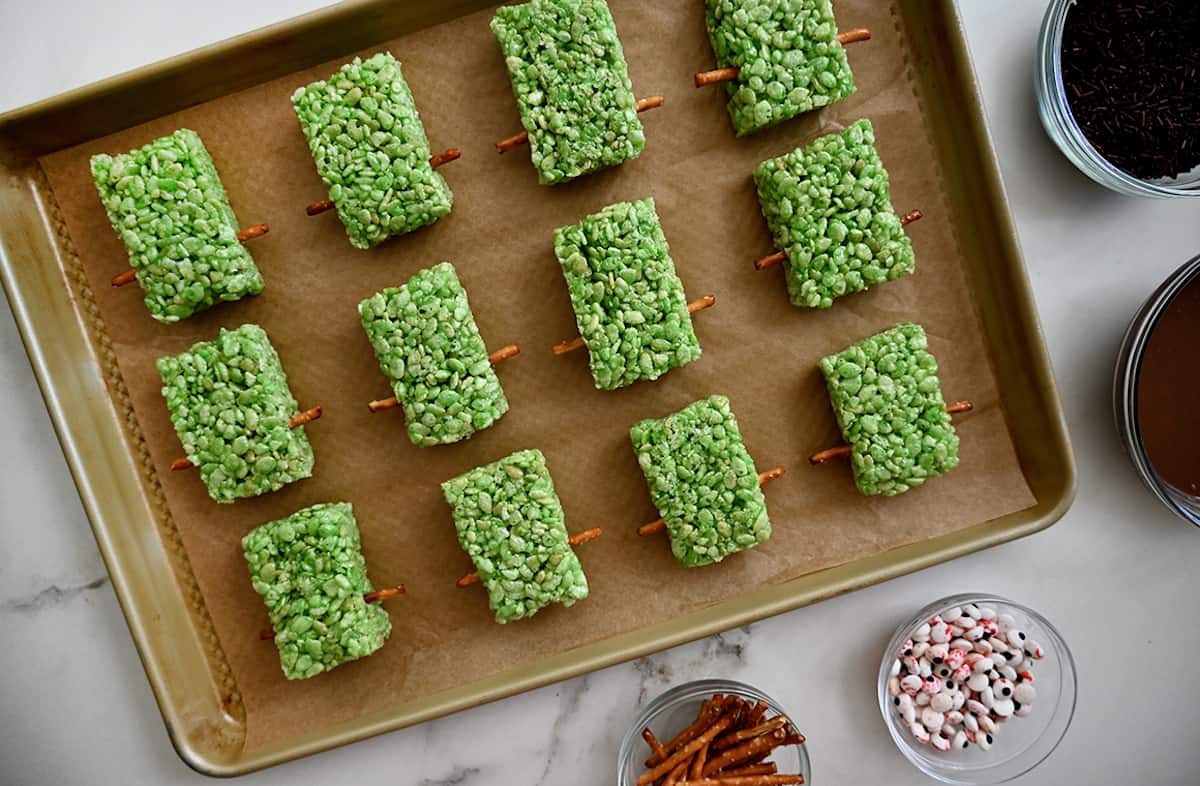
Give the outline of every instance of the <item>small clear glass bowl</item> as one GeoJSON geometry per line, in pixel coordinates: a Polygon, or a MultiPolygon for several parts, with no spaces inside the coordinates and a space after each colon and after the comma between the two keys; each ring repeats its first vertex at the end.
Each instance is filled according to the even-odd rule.
{"type": "Polygon", "coordinates": [[[1071,723],[1076,705],[1077,683],[1075,664],[1065,641],[1049,621],[1033,610],[1012,601],[992,595],[972,593],[949,596],[930,604],[899,626],[885,651],[879,674],[878,701],[885,724],[901,753],[922,772],[944,783],[970,786],[1004,783],[1027,773],[1047,758],[1060,743],[1071,723]],[[992,607],[999,613],[1011,613],[1022,631],[1042,646],[1045,656],[1031,664],[1037,695],[1031,714],[1023,717],[1013,717],[999,725],[992,748],[985,751],[976,746],[942,752],[917,742],[897,712],[887,686],[891,668],[904,642],[919,625],[950,608],[969,603],[992,607]]]}
{"type": "MultiPolygon", "coordinates": [[[[754,701],[762,700],[768,704],[770,716],[780,714],[791,717],[774,699],[750,685],[726,679],[708,679],[686,683],[670,689],[651,701],[638,715],[622,739],[618,755],[618,786],[635,786],[638,778],[646,771],[645,761],[651,753],[642,736],[643,729],[649,727],[661,743],[665,743],[696,720],[702,702],[717,693],[739,696],[754,701]]],[[[811,784],[811,768],[806,746],[802,744],[776,748],[769,760],[777,764],[780,773],[798,773],[803,776],[805,784],[811,784]]]]}
{"type": "Polygon", "coordinates": [[[1132,196],[1168,198],[1175,197],[1200,197],[1200,170],[1186,173],[1175,178],[1144,180],[1128,173],[1113,165],[1094,148],[1076,122],[1069,106],[1062,74],[1062,49],[1064,28],[1068,13],[1077,0],[1050,0],[1039,35],[1035,73],[1035,87],[1040,118],[1047,133],[1068,159],[1082,172],[1098,183],[1116,192],[1132,196]]]}
{"type": "Polygon", "coordinates": [[[1127,452],[1139,476],[1156,497],[1174,513],[1196,526],[1200,526],[1200,498],[1181,491],[1160,478],[1151,461],[1142,438],[1138,406],[1138,391],[1142,362],[1154,330],[1160,317],[1170,306],[1174,298],[1200,276],[1200,255],[1196,255],[1172,274],[1148,298],[1131,321],[1119,350],[1114,373],[1113,398],[1115,420],[1127,452]]]}

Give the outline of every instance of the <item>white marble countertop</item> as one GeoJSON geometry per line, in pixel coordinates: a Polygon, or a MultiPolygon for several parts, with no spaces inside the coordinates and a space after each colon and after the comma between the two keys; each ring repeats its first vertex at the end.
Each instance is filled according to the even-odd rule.
{"type": "MultiPolygon", "coordinates": [[[[1079,499],[1061,522],[1041,534],[661,654],[249,776],[245,781],[264,784],[610,784],[618,741],[638,705],[673,684],[700,676],[723,676],[752,682],[784,702],[809,738],[817,783],[928,783],[902,759],[886,735],[871,691],[881,649],[897,621],[930,600],[950,592],[980,589],[1008,596],[1038,608],[1058,625],[1075,651],[1081,686],[1075,723],[1057,752],[1021,784],[1196,783],[1200,778],[1200,682],[1195,682],[1200,626],[1186,603],[1195,593],[1188,577],[1200,562],[1200,533],[1160,508],[1132,473],[1111,422],[1110,383],[1115,350],[1128,318],[1159,281],[1200,249],[1197,204],[1132,200],[1108,193],[1078,174],[1044,136],[1035,113],[1032,76],[1035,40],[1045,0],[961,0],[972,51],[1057,375],[1079,464],[1079,499]]],[[[0,445],[0,711],[0,783],[204,783],[174,755],[102,564],[5,301],[0,307],[0,407],[8,423],[0,445]]],[[[5,1],[0,12],[0,111],[318,7],[321,0],[110,1],[103,4],[67,0],[5,1]]]]}

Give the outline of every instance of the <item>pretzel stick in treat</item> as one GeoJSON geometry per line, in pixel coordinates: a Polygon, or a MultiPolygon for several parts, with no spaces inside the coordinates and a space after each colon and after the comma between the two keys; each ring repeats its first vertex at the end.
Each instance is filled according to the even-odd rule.
{"type": "MultiPolygon", "coordinates": [[[[457,148],[450,148],[442,152],[434,155],[429,160],[430,165],[434,170],[447,163],[454,161],[461,157],[461,150],[457,148]]],[[[305,211],[308,216],[315,216],[334,208],[334,202],[329,198],[317,201],[306,206],[305,211]]]]}
{"type": "MultiPolygon", "coordinates": [[[[576,336],[575,338],[563,341],[552,346],[552,352],[556,355],[561,355],[582,348],[585,344],[582,336],[576,336]]],[[[709,308],[715,305],[715,295],[708,295],[688,303],[687,306],[689,313],[695,313],[709,308]]]]}
{"type": "MultiPolygon", "coordinates": [[[[653,522],[641,526],[638,530],[638,535],[644,537],[656,534],[665,530],[666,526],[664,519],[660,518],[653,522]]],[[[758,480],[760,486],[780,477],[785,473],[784,467],[776,467],[764,472],[758,474],[758,480]]]]}
{"type": "MultiPolygon", "coordinates": [[[[261,236],[267,234],[269,230],[269,226],[264,223],[260,223],[245,228],[236,233],[236,237],[241,243],[261,236]]],[[[129,268],[111,279],[111,283],[113,287],[119,287],[124,286],[136,280],[136,269],[129,268]]]]}
{"type": "MultiPolygon", "coordinates": [[[[848,445],[839,445],[834,447],[819,451],[811,455],[809,459],[810,463],[814,465],[825,463],[831,460],[850,457],[853,449],[848,445]]],[[[967,413],[973,411],[973,403],[967,399],[946,405],[946,411],[951,414],[967,413]]]]}
{"type": "MultiPolygon", "coordinates": [[[[521,350],[518,344],[509,344],[493,352],[489,356],[489,361],[493,366],[503,361],[519,355],[521,350]]],[[[397,407],[400,402],[395,396],[371,401],[367,405],[370,412],[374,413],[397,407]]]]}
{"type": "MultiPolygon", "coordinates": [[[[694,86],[700,88],[717,84],[724,82],[736,80],[741,72],[739,67],[728,67],[715,69],[703,72],[699,72],[694,75],[694,86]]],[[[837,41],[843,45],[870,40],[871,34],[867,28],[856,28],[837,34],[837,41]]]]}
{"type": "MultiPolygon", "coordinates": [[[[754,261],[754,266],[757,271],[765,270],[781,264],[787,260],[787,254],[783,251],[779,251],[754,261]]],[[[903,227],[922,218],[924,214],[919,210],[915,209],[906,213],[900,217],[900,222],[903,227]]]]}
{"type": "MultiPolygon", "coordinates": [[[[295,428],[307,424],[320,418],[322,414],[322,408],[318,406],[301,412],[294,415],[289,419],[289,428],[295,428]]],[[[194,466],[187,457],[181,457],[172,461],[169,468],[173,471],[177,471],[189,469],[194,466]]]]}
{"type": "MultiPolygon", "coordinates": [[[[367,603],[382,601],[399,597],[407,592],[404,585],[399,585],[392,587],[384,588],[363,594],[363,598],[367,603]]],[[[274,629],[266,628],[260,632],[259,639],[266,640],[272,640],[276,635],[274,629]]]]}
{"type": "MultiPolygon", "coordinates": [[[[498,153],[502,154],[528,143],[528,131],[522,131],[512,136],[494,143],[498,153]]],[[[641,99],[636,102],[636,111],[640,113],[655,108],[661,107],[664,102],[664,96],[656,95],[641,99]]]]}
{"type": "MultiPolygon", "coordinates": [[[[589,529],[571,536],[568,539],[568,544],[573,547],[599,538],[602,534],[602,529],[597,527],[589,529]]],[[[463,576],[456,581],[456,586],[461,589],[471,586],[480,582],[481,578],[477,572],[473,572],[463,576]]]]}

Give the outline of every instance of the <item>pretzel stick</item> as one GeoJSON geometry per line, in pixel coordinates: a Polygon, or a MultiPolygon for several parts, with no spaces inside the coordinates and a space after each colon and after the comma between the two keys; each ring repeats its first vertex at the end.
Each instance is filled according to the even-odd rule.
{"type": "Polygon", "coordinates": [[[662,762],[682,746],[687,744],[699,734],[720,714],[722,703],[726,698],[720,694],[716,695],[700,704],[700,712],[696,713],[696,720],[692,721],[690,726],[686,727],[663,746],[661,754],[655,754],[646,759],[646,767],[653,767],[662,762]]]}
{"type": "Polygon", "coordinates": [[[726,750],[706,764],[703,771],[703,776],[707,777],[718,770],[740,762],[765,751],[769,751],[780,745],[787,735],[783,729],[776,729],[775,731],[755,737],[746,742],[726,750]]]}
{"type": "MultiPolygon", "coordinates": [[[[787,254],[783,251],[777,251],[777,252],[761,258],[754,262],[754,266],[757,271],[765,270],[781,264],[787,260],[787,254]]],[[[900,217],[901,226],[905,226],[924,217],[920,210],[914,209],[905,214],[900,217]]]]}
{"type": "MultiPolygon", "coordinates": [[[[850,457],[853,449],[848,445],[839,445],[813,453],[809,458],[810,463],[814,465],[825,463],[831,460],[850,457]]],[[[947,413],[952,414],[966,413],[973,410],[973,403],[967,400],[950,403],[946,408],[947,413]]]]}
{"type": "MultiPolygon", "coordinates": [[[[260,223],[244,228],[236,233],[236,237],[241,243],[261,236],[267,234],[269,230],[269,226],[264,223],[260,223]]],[[[118,287],[124,286],[136,280],[136,269],[130,268],[111,278],[111,286],[118,287]]]]}
{"type": "MultiPolygon", "coordinates": [[[[406,589],[403,584],[398,586],[384,588],[363,594],[363,600],[369,603],[391,599],[406,594],[406,589]]],[[[276,635],[274,629],[266,628],[260,632],[259,636],[261,640],[272,640],[276,635]]]]}
{"type": "Polygon", "coordinates": [[[776,731],[785,725],[789,720],[784,716],[778,716],[770,720],[754,727],[731,732],[714,742],[713,750],[720,751],[734,746],[746,740],[776,731]]]}
{"type": "Polygon", "coordinates": [[[686,779],[688,765],[688,761],[681,761],[675,768],[670,771],[662,782],[661,786],[674,786],[682,778],[686,779]]]}
{"type": "MultiPolygon", "coordinates": [[[[495,146],[500,155],[528,143],[528,131],[522,131],[512,136],[496,142],[495,146]]],[[[657,95],[641,99],[636,102],[635,108],[638,113],[662,106],[664,102],[664,96],[657,95]]]]}
{"type": "MultiPolygon", "coordinates": [[[[516,344],[509,344],[493,352],[489,356],[489,362],[493,365],[520,354],[520,347],[516,344]]],[[[395,396],[387,398],[372,401],[367,404],[369,411],[373,413],[393,408],[399,406],[399,400],[395,396]]]]}
{"type": "Polygon", "coordinates": [[[764,763],[752,764],[731,769],[722,770],[718,777],[732,777],[737,776],[742,777],[758,775],[770,775],[778,773],[778,765],[773,762],[766,762],[764,763]]]}
{"type": "MultiPolygon", "coordinates": [[[[602,535],[602,528],[596,527],[584,531],[568,537],[568,544],[572,547],[583,544],[598,538],[602,535]]],[[[461,589],[471,586],[480,582],[481,578],[477,572],[473,572],[463,576],[456,581],[456,586],[461,589]]]]}
{"type": "MultiPolygon", "coordinates": [[[[457,148],[450,148],[442,152],[434,155],[429,160],[431,167],[435,169],[445,164],[455,160],[461,157],[461,150],[457,148]]],[[[317,201],[306,206],[305,211],[308,216],[315,216],[334,208],[336,204],[329,198],[317,201]]]]}
{"type": "MultiPolygon", "coordinates": [[[[732,81],[738,78],[740,71],[739,67],[727,67],[696,73],[694,77],[694,85],[698,88],[709,86],[723,82],[732,81]]],[[[844,45],[868,40],[872,37],[870,31],[865,28],[857,28],[837,34],[837,41],[844,45]]]]}
{"type": "Polygon", "coordinates": [[[663,756],[663,747],[649,727],[645,727],[642,732],[642,736],[652,750],[652,755],[663,756]]]}
{"type": "Polygon", "coordinates": [[[688,771],[688,782],[702,779],[702,773],[712,743],[703,745],[693,758],[688,771]]]}
{"type": "Polygon", "coordinates": [[[799,774],[771,774],[769,775],[735,776],[719,776],[712,778],[706,777],[699,780],[690,780],[686,782],[688,786],[784,786],[794,784],[804,784],[804,777],[799,774]]]}
{"type": "MultiPolygon", "coordinates": [[[[644,537],[650,536],[658,533],[666,529],[666,525],[664,520],[661,518],[639,527],[638,531],[638,535],[644,537]]],[[[758,474],[758,484],[762,485],[780,477],[785,473],[784,467],[776,467],[758,474]]]]}
{"type": "Polygon", "coordinates": [[[637,786],[647,786],[675,768],[681,762],[686,762],[692,755],[731,725],[734,720],[733,714],[725,713],[716,720],[714,724],[701,734],[654,768],[643,774],[636,780],[637,786]]]}
{"type": "Polygon", "coordinates": [[[746,728],[756,726],[763,721],[764,716],[768,709],[767,703],[760,699],[744,719],[746,728]]]}
{"type": "MultiPolygon", "coordinates": [[[[320,418],[322,414],[322,408],[318,406],[293,415],[289,419],[289,428],[295,428],[307,424],[320,418]]],[[[186,470],[194,466],[187,457],[181,457],[172,461],[169,468],[174,471],[186,470]]]]}
{"type": "MultiPolygon", "coordinates": [[[[576,336],[575,338],[560,342],[552,346],[552,352],[556,355],[561,355],[582,348],[585,344],[582,336],[576,336]]],[[[687,308],[689,313],[695,313],[699,311],[705,310],[715,305],[715,295],[708,295],[688,303],[687,308]]]]}

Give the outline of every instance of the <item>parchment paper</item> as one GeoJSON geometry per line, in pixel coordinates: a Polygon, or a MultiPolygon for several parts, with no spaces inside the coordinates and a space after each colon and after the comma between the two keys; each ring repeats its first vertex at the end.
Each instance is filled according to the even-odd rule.
{"type": "Polygon", "coordinates": [[[249,748],[303,733],[675,616],[762,586],[955,530],[1030,506],[1034,501],[1017,464],[953,232],[954,209],[943,197],[916,89],[907,72],[904,33],[883,2],[838,0],[841,27],[867,26],[875,37],[849,49],[859,91],[847,101],[743,140],[734,139],[721,88],[692,88],[692,73],[713,67],[700,2],[653,3],[611,0],[637,95],[665,94],[665,107],[642,115],[648,142],[640,159],[561,187],[541,186],[524,150],[498,156],[491,144],[521,129],[488,10],[366,50],[390,49],[402,62],[435,151],[460,146],[464,157],[442,169],[455,194],[454,213],[435,225],[365,252],[351,248],[334,214],[306,218],[303,207],[325,196],[288,100],[293,88],[326,76],[352,55],[47,157],[42,161],[84,264],[184,545],[245,703],[249,748]],[[263,294],[166,327],[150,319],[135,286],[114,290],[107,282],[128,263],[89,180],[89,155],[128,150],[182,126],[197,130],[213,155],[242,226],[268,221],[272,231],[251,245],[267,283],[263,294]],[[831,310],[799,310],[788,303],[781,269],[756,274],[750,263],[773,249],[749,175],[755,164],[863,116],[873,119],[898,212],[919,207],[927,217],[907,229],[916,247],[917,274],[835,302],[831,310]],[[548,347],[576,333],[566,287],[552,249],[552,231],[610,203],[653,196],[689,299],[713,292],[718,305],[694,318],[704,357],[657,380],[611,393],[594,390],[583,352],[555,358],[548,347]],[[322,404],[326,415],[307,429],[317,457],[314,477],[267,496],[223,506],[212,503],[195,473],[166,471],[181,449],[169,422],[153,361],[247,321],[264,325],[277,348],[302,408],[322,404]],[[371,578],[377,586],[403,582],[411,594],[388,604],[395,630],[381,652],[311,680],[286,682],[272,644],[258,640],[267,612],[249,582],[238,540],[252,527],[314,503],[333,500],[354,503],[371,578]],[[452,447],[417,448],[407,440],[400,410],[370,415],[364,403],[391,394],[355,313],[359,300],[445,258],[455,262],[489,347],[519,341],[524,352],[498,369],[513,409],[496,426],[452,447]],[[810,468],[805,456],[840,440],[816,364],[819,358],[904,319],[926,326],[948,399],[971,398],[978,410],[955,421],[961,437],[961,467],[898,498],[863,498],[844,463],[810,468]],[[555,606],[515,625],[494,624],[482,589],[456,590],[453,581],[471,568],[458,546],[439,482],[521,448],[544,450],[572,531],[603,525],[604,537],[579,549],[592,597],[570,609],[555,606]],[[662,416],[712,392],[728,395],[759,471],[780,463],[790,471],[765,489],[775,533],[769,543],[710,567],[688,570],[675,564],[665,539],[640,539],[636,527],[657,517],[629,442],[627,428],[644,417],[662,416]]]}

